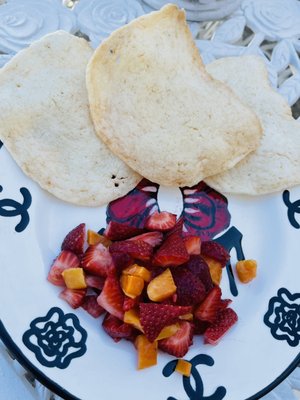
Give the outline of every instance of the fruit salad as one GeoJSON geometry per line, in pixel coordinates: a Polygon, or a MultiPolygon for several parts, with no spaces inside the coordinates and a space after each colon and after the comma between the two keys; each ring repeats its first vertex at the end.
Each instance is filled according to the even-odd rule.
{"type": "MultiPolygon", "coordinates": [[[[222,270],[230,260],[230,256],[225,248],[214,241],[201,241],[199,236],[182,236],[182,221],[169,212],[160,212],[156,211],[147,220],[143,229],[116,222],[111,220],[102,234],[86,229],[85,223],[78,225],[63,240],[60,253],[51,266],[48,276],[48,281],[63,288],[59,296],[75,309],[82,306],[93,318],[99,318],[103,313],[102,328],[116,343],[122,339],[133,342],[137,352],[138,359],[137,368],[141,369],[155,365],[160,350],[178,358],[183,358],[192,344],[194,335],[203,335],[205,344],[216,345],[227,332],[238,320],[237,314],[230,306],[231,300],[222,298],[220,283],[222,270]]],[[[177,370],[184,375],[188,376],[190,372],[189,364],[183,360],[177,366],[177,370]]],[[[240,268],[242,274],[249,273],[251,267],[249,263],[240,268]]]]}

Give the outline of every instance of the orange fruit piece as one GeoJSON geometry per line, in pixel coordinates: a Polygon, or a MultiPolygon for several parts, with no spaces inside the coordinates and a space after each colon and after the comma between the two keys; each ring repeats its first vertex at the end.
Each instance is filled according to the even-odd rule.
{"type": "Polygon", "coordinates": [[[160,340],[168,338],[172,336],[179,330],[180,326],[177,322],[176,324],[174,324],[164,327],[161,331],[158,336],[155,340],[160,340]]]}
{"type": "Polygon", "coordinates": [[[191,375],[191,371],[192,365],[191,363],[182,359],[179,359],[177,362],[177,364],[175,370],[176,371],[181,374],[187,377],[188,377],[191,375]]]}
{"type": "Polygon", "coordinates": [[[89,245],[95,245],[99,243],[102,243],[105,247],[109,247],[112,242],[107,238],[105,236],[101,235],[94,231],[90,230],[88,230],[87,233],[87,241],[89,245]]]}
{"type": "Polygon", "coordinates": [[[205,261],[208,265],[209,267],[210,273],[212,280],[215,285],[220,285],[221,280],[222,276],[222,263],[210,257],[206,256],[202,256],[205,261]]]}
{"type": "Polygon", "coordinates": [[[236,269],[239,280],[243,283],[247,283],[251,281],[256,277],[257,273],[257,262],[254,260],[248,259],[250,260],[244,260],[238,261],[236,265],[236,269]]]}
{"type": "Polygon", "coordinates": [[[145,335],[138,335],[135,341],[135,345],[137,349],[138,355],[138,364],[137,368],[140,369],[148,368],[157,364],[157,360],[158,346],[157,341],[151,342],[147,339],[145,335]]]}
{"type": "Polygon", "coordinates": [[[124,313],[124,322],[129,324],[131,325],[142,332],[143,332],[143,328],[142,328],[139,316],[137,310],[133,309],[129,310],[124,313]]]}
{"type": "Polygon", "coordinates": [[[149,299],[155,302],[162,301],[168,298],[173,295],[176,291],[177,288],[175,284],[171,273],[169,268],[164,271],[164,272],[157,276],[152,280],[149,283],[147,288],[147,292],[149,299]]]}
{"type": "Polygon", "coordinates": [[[137,276],[142,278],[145,282],[149,282],[151,279],[151,272],[147,269],[144,267],[138,265],[138,264],[134,264],[128,267],[123,270],[123,274],[137,276]]]}
{"type": "Polygon", "coordinates": [[[141,294],[143,290],[144,286],[144,280],[140,277],[132,275],[130,275],[122,274],[120,282],[123,291],[127,296],[131,298],[135,298],[141,294]]]}
{"type": "Polygon", "coordinates": [[[87,288],[87,285],[86,285],[84,272],[82,268],[70,268],[63,271],[62,274],[65,284],[68,289],[83,289],[87,288]]]}

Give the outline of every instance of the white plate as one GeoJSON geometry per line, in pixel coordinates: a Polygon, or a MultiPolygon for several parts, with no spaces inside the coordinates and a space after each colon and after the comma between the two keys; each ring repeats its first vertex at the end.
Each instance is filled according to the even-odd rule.
{"type": "MultiPolygon", "coordinates": [[[[73,310],[58,297],[59,289],[48,283],[46,277],[52,260],[58,254],[61,242],[67,232],[83,221],[91,229],[97,230],[106,225],[106,208],[83,208],[64,203],[47,194],[21,172],[3,146],[0,150],[0,264],[2,281],[0,303],[1,328],[0,336],[21,363],[35,374],[41,382],[66,399],[92,400],[96,399],[115,400],[119,398],[153,400],[181,399],[234,400],[257,399],[270,390],[290,373],[300,361],[299,351],[300,333],[300,295],[299,232],[297,228],[297,214],[300,210],[300,188],[294,188],[285,193],[284,203],[282,193],[255,198],[228,196],[228,207],[231,217],[230,227],[217,235],[224,238],[224,234],[234,227],[242,234],[242,248],[246,257],[258,260],[258,277],[251,284],[243,285],[236,280],[238,296],[234,297],[230,292],[227,274],[223,272],[222,287],[224,298],[233,298],[233,307],[239,315],[239,321],[217,346],[204,345],[201,337],[196,337],[185,359],[194,361],[193,376],[190,380],[172,371],[170,362],[175,358],[161,352],[157,367],[136,371],[136,354],[131,342],[122,341],[117,344],[105,334],[101,327],[100,319],[95,320],[82,309],[73,310]],[[63,357],[55,350],[52,356],[46,355],[49,338],[39,342],[47,321],[53,332],[65,324],[73,327],[64,341],[66,353],[63,357]]],[[[180,190],[159,189],[158,198],[159,208],[180,213],[182,206],[180,190]]],[[[202,210],[213,223],[214,210],[205,203],[202,210]]],[[[189,199],[185,206],[190,209],[196,205],[189,199]]],[[[232,254],[232,265],[236,263],[237,257],[233,249],[232,254]]]]}

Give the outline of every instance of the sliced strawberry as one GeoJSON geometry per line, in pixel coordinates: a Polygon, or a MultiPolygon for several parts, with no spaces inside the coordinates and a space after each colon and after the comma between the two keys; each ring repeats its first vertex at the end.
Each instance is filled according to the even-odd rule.
{"type": "Polygon", "coordinates": [[[204,343],[208,344],[217,345],[220,340],[234,324],[238,321],[238,317],[234,310],[230,308],[225,308],[227,309],[222,310],[218,313],[216,321],[212,325],[208,327],[204,334],[204,343]]]}
{"type": "Polygon", "coordinates": [[[192,307],[186,307],[170,305],[165,304],[149,303],[140,303],[139,306],[140,314],[140,318],[141,324],[144,330],[145,334],[149,341],[154,341],[164,327],[172,324],[178,321],[179,316],[186,314],[191,312],[192,307]]]}
{"type": "Polygon", "coordinates": [[[51,267],[47,277],[48,281],[57,286],[65,286],[65,284],[64,280],[62,276],[62,272],[66,269],[79,267],[80,263],[80,261],[78,257],[73,253],[69,251],[63,250],[59,255],[54,261],[51,267]]]}
{"type": "Polygon", "coordinates": [[[206,330],[210,325],[210,323],[206,321],[203,321],[196,319],[193,320],[194,328],[194,334],[201,335],[203,335],[206,330]]]}
{"type": "Polygon", "coordinates": [[[184,243],[188,254],[193,255],[200,255],[201,247],[201,241],[200,237],[196,236],[188,236],[183,238],[184,243]]]}
{"type": "Polygon", "coordinates": [[[81,306],[82,305],[86,294],[86,290],[84,289],[70,289],[66,288],[60,293],[59,297],[67,302],[71,307],[75,309],[81,306]]]}
{"type": "Polygon", "coordinates": [[[161,232],[148,232],[128,239],[128,241],[133,241],[140,240],[144,242],[149,244],[151,247],[155,247],[160,245],[162,243],[163,239],[163,233],[161,232]]]}
{"type": "Polygon", "coordinates": [[[92,274],[101,276],[105,277],[113,270],[114,266],[112,258],[110,253],[108,249],[103,244],[99,243],[97,245],[93,245],[89,246],[84,255],[81,261],[82,267],[88,272],[92,274]]]}
{"type": "Polygon", "coordinates": [[[87,286],[90,288],[101,290],[102,290],[104,286],[105,279],[104,277],[92,275],[86,274],[85,277],[85,281],[87,286]]]}
{"type": "Polygon", "coordinates": [[[128,240],[124,241],[114,242],[109,249],[111,253],[117,252],[124,253],[125,253],[134,258],[138,260],[148,260],[151,258],[153,250],[152,246],[145,242],[140,240],[135,240],[133,241],[128,240]]]}
{"type": "Polygon", "coordinates": [[[61,250],[67,250],[72,252],[78,255],[82,254],[84,251],[84,246],[86,235],[86,227],[84,223],[82,223],[75,228],[67,234],[67,235],[63,241],[61,248],[61,250]]]}
{"type": "Polygon", "coordinates": [[[126,323],[112,315],[108,313],[107,313],[104,319],[102,324],[103,328],[108,335],[110,336],[117,342],[123,338],[129,339],[132,337],[133,331],[134,330],[132,326],[126,323]]]}
{"type": "Polygon", "coordinates": [[[218,312],[222,307],[221,298],[222,294],[221,290],[219,286],[215,286],[208,294],[205,299],[196,309],[194,313],[195,317],[200,320],[207,321],[213,323],[215,320],[218,312]]]}
{"type": "Polygon", "coordinates": [[[201,280],[205,287],[207,293],[212,289],[214,285],[211,276],[208,265],[202,257],[198,255],[199,256],[192,255],[189,260],[184,266],[188,269],[201,280]]]}
{"type": "Polygon", "coordinates": [[[187,251],[182,238],[178,233],[174,233],[174,234],[166,238],[161,246],[154,255],[153,260],[153,265],[166,267],[169,266],[177,266],[182,264],[188,261],[190,256],[187,251]]]}
{"type": "Polygon", "coordinates": [[[201,255],[203,255],[212,258],[222,263],[222,267],[225,267],[227,263],[230,259],[230,255],[226,249],[220,244],[214,241],[203,241],[201,247],[201,255]]]}
{"type": "Polygon", "coordinates": [[[133,308],[139,305],[140,299],[138,295],[136,298],[130,298],[127,296],[125,296],[123,304],[123,310],[124,312],[128,311],[133,308]]]}
{"type": "Polygon", "coordinates": [[[150,215],[146,221],[145,228],[149,230],[165,232],[171,229],[175,226],[177,216],[168,212],[165,211],[161,212],[155,211],[151,216],[150,215]]]}
{"type": "Polygon", "coordinates": [[[104,308],[103,308],[98,304],[96,295],[90,295],[85,297],[82,304],[82,308],[86,310],[89,314],[95,318],[97,318],[105,312],[104,308]]]}
{"type": "Polygon", "coordinates": [[[184,236],[183,233],[183,223],[184,221],[182,217],[180,217],[177,221],[175,225],[171,230],[166,233],[166,237],[170,236],[174,233],[176,233],[180,235],[180,236],[184,236]]]}
{"type": "Polygon", "coordinates": [[[111,240],[117,241],[127,239],[140,234],[144,232],[144,229],[142,229],[131,226],[117,222],[113,221],[110,221],[107,226],[104,232],[104,236],[111,240]]]}
{"type": "Polygon", "coordinates": [[[120,252],[116,252],[112,251],[111,254],[113,261],[114,266],[117,273],[119,274],[123,271],[122,270],[128,267],[133,264],[134,264],[134,261],[132,257],[128,254],[120,252]]]}
{"type": "Polygon", "coordinates": [[[181,267],[182,268],[173,269],[172,273],[175,284],[177,288],[176,292],[177,298],[177,304],[184,306],[192,306],[201,303],[204,299],[206,295],[206,291],[204,286],[197,276],[195,276],[192,272],[185,268],[181,267]]]}
{"type": "Polygon", "coordinates": [[[117,277],[112,275],[110,275],[106,278],[103,289],[97,299],[98,304],[102,307],[108,312],[118,318],[122,320],[124,315],[123,309],[124,297],[119,281],[117,277]]]}
{"type": "Polygon", "coordinates": [[[184,356],[188,351],[189,347],[193,342],[193,338],[194,328],[192,324],[186,321],[180,323],[180,329],[172,336],[166,339],[160,340],[158,344],[160,349],[175,357],[180,358],[184,356]]]}

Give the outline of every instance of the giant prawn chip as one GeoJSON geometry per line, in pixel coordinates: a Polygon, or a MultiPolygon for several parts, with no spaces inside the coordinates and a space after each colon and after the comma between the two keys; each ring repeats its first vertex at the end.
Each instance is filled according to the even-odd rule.
{"type": "Polygon", "coordinates": [[[261,127],[254,113],[247,107],[223,84],[212,79],[206,72],[185,20],[185,13],[173,5],[167,5],[159,11],[141,17],[116,31],[99,46],[88,65],[87,72],[87,83],[91,112],[97,133],[113,152],[121,158],[131,167],[142,175],[155,182],[169,186],[191,186],[208,176],[232,167],[239,161],[258,146],[261,135],[261,127]]]}
{"type": "Polygon", "coordinates": [[[101,205],[125,194],[134,187],[141,178],[111,152],[99,139],[95,133],[92,121],[90,117],[85,78],[86,66],[92,54],[92,50],[86,41],[63,32],[58,32],[47,36],[16,55],[0,72],[0,137],[3,142],[23,171],[47,190],[59,198],[76,204],[92,206],[101,205]]]}
{"type": "Polygon", "coordinates": [[[300,184],[300,124],[292,117],[291,110],[286,101],[270,86],[267,70],[263,61],[258,56],[245,56],[243,57],[227,58],[216,61],[207,66],[208,72],[231,87],[239,97],[255,111],[261,122],[263,133],[261,144],[256,151],[250,154],[232,169],[205,180],[209,185],[222,192],[255,195],[264,194],[282,190],[288,187],[300,184]]]}

